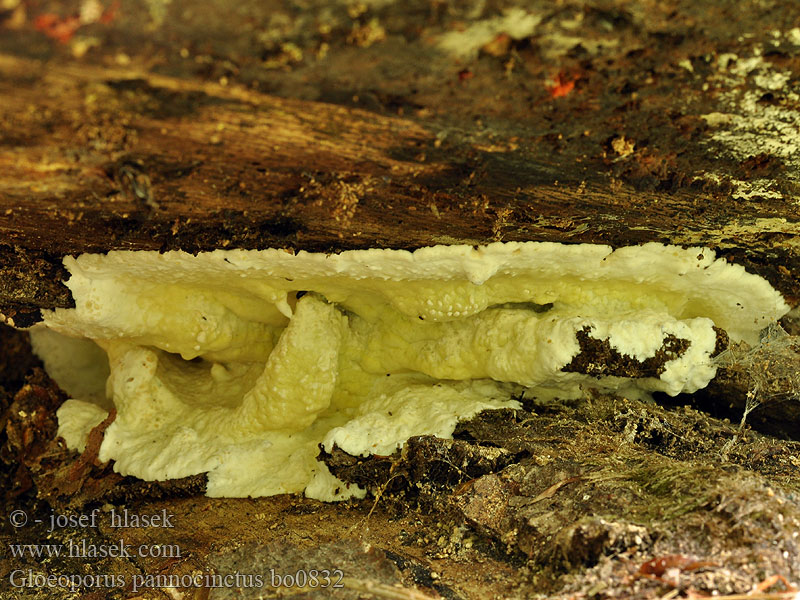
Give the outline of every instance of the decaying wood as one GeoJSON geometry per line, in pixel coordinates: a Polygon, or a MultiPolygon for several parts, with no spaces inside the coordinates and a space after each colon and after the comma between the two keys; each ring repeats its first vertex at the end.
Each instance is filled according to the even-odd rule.
{"type": "MultiPolygon", "coordinates": [[[[799,50],[788,30],[776,38],[762,16],[764,33],[738,41],[738,32],[722,22],[724,9],[709,6],[698,12],[644,2],[603,8],[575,3],[556,8],[545,2],[531,11],[545,22],[526,39],[481,48],[465,56],[442,50],[445,35],[470,27],[465,7],[425,3],[369,9],[352,18],[344,5],[330,13],[295,14],[278,2],[212,24],[220,39],[202,44],[202,20],[220,17],[214,11],[172,38],[169,19],[180,19],[180,3],[171,4],[149,46],[140,42],[153,16],[132,5],[110,24],[86,26],[101,42],[77,60],[75,40],[59,44],[25,29],[7,29],[0,53],[0,221],[6,269],[20,260],[19,251],[57,263],[60,255],[114,249],[187,249],[290,247],[324,251],[371,247],[411,248],[438,243],[482,243],[497,240],[541,240],[624,245],[652,241],[708,246],[764,275],[795,302],[800,296],[796,273],[799,264],[797,170],[788,136],[800,132],[791,83],[799,50]],[[334,33],[308,32],[302,60],[279,69],[263,56],[275,50],[270,42],[244,49],[242,39],[266,38],[274,13],[289,19],[291,35],[328,17],[334,33]],[[366,46],[352,30],[383,18],[383,39],[366,46]],[[291,93],[298,77],[306,77],[304,93],[291,93]],[[553,88],[555,75],[575,85],[553,88]],[[717,30],[717,41],[692,33],[717,30]],[[565,19],[578,19],[567,40],[565,19]],[[752,111],[753,131],[740,123],[752,111]]],[[[1,304],[65,304],[63,290],[39,282],[35,301],[20,282],[3,290],[1,304]]]]}

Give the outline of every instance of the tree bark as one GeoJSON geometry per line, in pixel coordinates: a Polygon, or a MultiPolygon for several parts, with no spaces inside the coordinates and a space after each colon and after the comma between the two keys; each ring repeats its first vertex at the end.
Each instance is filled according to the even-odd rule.
{"type": "Polygon", "coordinates": [[[0,228],[3,270],[20,275],[0,291],[1,307],[64,306],[69,298],[53,280],[61,255],[122,249],[187,250],[282,247],[321,251],[374,247],[413,248],[434,244],[526,240],[630,245],[648,241],[707,246],[769,279],[794,304],[800,299],[798,173],[787,136],[799,131],[800,117],[791,100],[798,47],[790,32],[774,38],[766,18],[753,13],[754,38],[741,39],[724,21],[725,7],[707,6],[696,12],[675,2],[674,16],[613,2],[608,8],[540,6],[530,13],[542,20],[521,40],[510,37],[504,11],[464,20],[463,8],[421,3],[348,13],[332,10],[332,33],[309,33],[301,43],[292,40],[322,9],[299,14],[284,6],[273,8],[288,19],[289,41],[255,43],[274,34],[267,9],[253,6],[223,19],[218,6],[203,17],[176,1],[162,15],[133,4],[107,23],[88,23],[67,40],[42,26],[8,25],[0,52],[0,228]],[[442,41],[455,30],[469,32],[476,22],[489,23],[498,31],[490,40],[467,36],[455,51],[442,41]],[[580,20],[568,38],[562,22],[569,14],[580,20]],[[40,260],[50,269],[13,268],[40,260]],[[714,40],[695,35],[706,27],[716,32],[714,40]],[[301,60],[286,56],[298,43],[301,60]]]}

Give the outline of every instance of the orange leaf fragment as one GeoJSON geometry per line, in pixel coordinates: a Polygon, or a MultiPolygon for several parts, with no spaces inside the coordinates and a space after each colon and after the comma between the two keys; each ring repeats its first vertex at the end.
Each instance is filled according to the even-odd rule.
{"type": "Polygon", "coordinates": [[[552,85],[547,86],[548,91],[550,94],[551,98],[558,98],[567,96],[574,88],[577,81],[580,77],[577,75],[568,75],[560,71],[556,76],[552,85]]]}
{"type": "Polygon", "coordinates": [[[34,27],[39,31],[61,43],[68,43],[76,31],[81,25],[79,16],[72,16],[63,18],[51,13],[44,13],[36,17],[34,21],[34,27]]]}

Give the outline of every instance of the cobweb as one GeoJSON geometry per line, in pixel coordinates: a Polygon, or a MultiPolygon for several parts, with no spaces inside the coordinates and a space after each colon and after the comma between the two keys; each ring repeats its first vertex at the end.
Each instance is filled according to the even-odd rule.
{"type": "Polygon", "coordinates": [[[778,323],[773,323],[760,333],[759,343],[751,348],[745,343],[733,344],[715,359],[720,366],[743,371],[751,380],[746,396],[746,402],[739,429],[743,429],[748,415],[760,405],[775,402],[800,402],[800,336],[789,335],[778,323]]]}

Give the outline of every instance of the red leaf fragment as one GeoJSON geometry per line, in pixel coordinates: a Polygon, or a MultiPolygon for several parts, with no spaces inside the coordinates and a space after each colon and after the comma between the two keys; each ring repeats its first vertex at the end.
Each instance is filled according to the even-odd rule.
{"type": "Polygon", "coordinates": [[[112,22],[117,16],[120,6],[120,0],[115,0],[108,8],[104,10],[102,14],[98,20],[101,24],[108,24],[112,22]]]}
{"type": "MultiPolygon", "coordinates": [[[[115,0],[98,15],[95,11],[84,12],[80,15],[72,15],[65,17],[52,13],[44,13],[37,16],[33,23],[36,30],[61,43],[68,43],[81,26],[95,22],[103,24],[109,24],[116,18],[120,7],[120,0],[115,0]]],[[[98,5],[97,10],[101,9],[98,5]]]]}
{"type": "Polygon", "coordinates": [[[642,564],[639,569],[640,575],[652,576],[660,579],[668,569],[677,569],[680,571],[691,571],[707,567],[719,566],[718,564],[710,561],[700,561],[684,555],[678,554],[673,554],[655,558],[642,564]]]}
{"type": "Polygon", "coordinates": [[[34,27],[39,31],[61,43],[65,43],[69,42],[81,24],[80,18],[75,15],[63,18],[51,13],[44,13],[36,17],[34,21],[34,27]]]}
{"type": "Polygon", "coordinates": [[[554,79],[553,84],[547,87],[547,89],[550,94],[551,98],[559,98],[567,96],[574,88],[576,83],[581,76],[575,75],[569,75],[563,72],[559,72],[554,79]]]}

